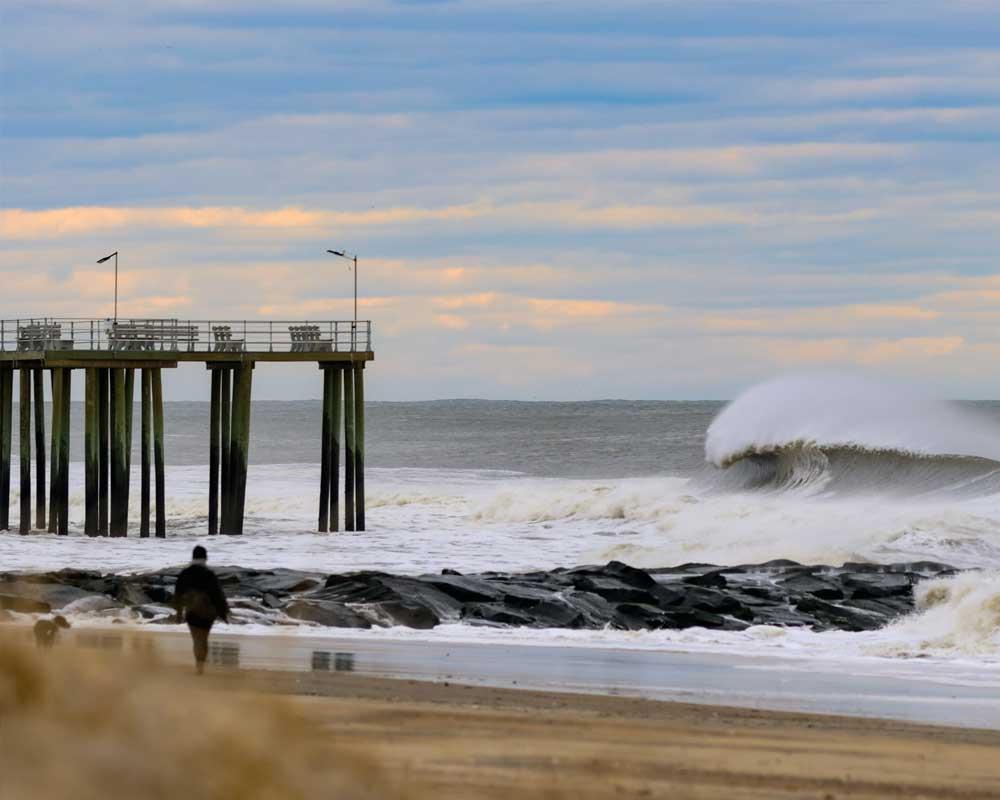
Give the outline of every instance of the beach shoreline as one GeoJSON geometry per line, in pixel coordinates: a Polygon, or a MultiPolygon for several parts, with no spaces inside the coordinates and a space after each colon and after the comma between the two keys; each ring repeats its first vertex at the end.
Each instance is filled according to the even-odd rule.
{"type": "Polygon", "coordinates": [[[889,797],[996,798],[1000,779],[1000,732],[920,725],[883,720],[768,711],[619,697],[546,692],[381,678],[353,674],[307,673],[222,669],[211,672],[202,685],[207,689],[286,695],[335,744],[363,749],[401,782],[428,788],[439,798],[572,797],[884,798],[889,797]]]}
{"type": "MultiPolygon", "coordinates": [[[[996,703],[1000,671],[980,665],[963,671],[951,663],[917,659],[872,658],[854,661],[746,653],[570,646],[553,644],[436,639],[433,631],[407,631],[404,639],[383,631],[361,632],[288,629],[284,632],[248,633],[220,624],[210,639],[209,670],[223,668],[234,673],[288,673],[298,676],[331,674],[502,689],[525,689],[548,693],[683,702],[710,708],[725,707],[892,720],[922,724],[1000,731],[1000,704],[996,703]]],[[[77,626],[64,633],[61,645],[111,653],[150,652],[163,664],[183,668],[191,664],[191,641],[182,626],[77,626]]],[[[27,626],[3,626],[28,638],[27,626]]]]}

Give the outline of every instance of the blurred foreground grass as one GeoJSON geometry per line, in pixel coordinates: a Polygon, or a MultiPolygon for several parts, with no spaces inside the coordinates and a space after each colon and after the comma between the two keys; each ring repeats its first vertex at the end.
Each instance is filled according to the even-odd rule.
{"type": "Polygon", "coordinates": [[[41,651],[20,638],[5,636],[0,637],[0,796],[5,800],[116,800],[120,798],[207,800],[263,800],[309,798],[345,800],[416,797],[416,793],[393,786],[375,759],[333,744],[285,699],[244,693],[207,691],[196,680],[162,668],[151,655],[139,653],[111,654],[63,646],[41,651]]]}

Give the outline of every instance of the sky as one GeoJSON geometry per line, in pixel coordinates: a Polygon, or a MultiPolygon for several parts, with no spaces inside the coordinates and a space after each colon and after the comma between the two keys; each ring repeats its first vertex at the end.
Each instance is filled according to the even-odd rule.
{"type": "MultiPolygon", "coordinates": [[[[354,275],[327,248],[359,253],[359,316],[373,321],[376,359],[368,374],[368,396],[385,400],[467,397],[524,399],[725,399],[774,374],[805,369],[857,369],[903,378],[950,397],[1000,398],[1000,4],[994,0],[783,0],[564,1],[204,0],[1,0],[0,316],[110,316],[113,274],[95,259],[120,251],[122,315],[200,319],[349,319],[354,275]]],[[[322,385],[314,366],[258,369],[254,390],[259,398],[318,397],[322,385]]],[[[168,398],[207,398],[207,374],[189,367],[165,383],[168,398]]]]}

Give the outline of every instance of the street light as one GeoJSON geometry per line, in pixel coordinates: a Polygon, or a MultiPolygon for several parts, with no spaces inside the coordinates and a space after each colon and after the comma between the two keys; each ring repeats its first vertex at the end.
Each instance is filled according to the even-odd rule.
{"type": "Polygon", "coordinates": [[[114,320],[116,325],[117,323],[118,289],[118,251],[113,252],[113,253],[98,260],[96,264],[102,264],[104,263],[113,257],[115,261],[115,280],[114,303],[114,320]]]}
{"type": "Polygon", "coordinates": [[[356,349],[355,342],[356,338],[357,316],[357,287],[358,273],[357,264],[358,260],[356,254],[349,254],[345,251],[328,250],[326,252],[353,262],[354,282],[354,317],[352,325],[352,352],[356,349]]]}

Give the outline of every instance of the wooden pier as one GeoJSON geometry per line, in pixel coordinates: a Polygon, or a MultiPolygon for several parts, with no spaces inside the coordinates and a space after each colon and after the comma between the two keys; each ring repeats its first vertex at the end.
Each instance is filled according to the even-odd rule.
{"type": "Polygon", "coordinates": [[[20,473],[19,532],[46,531],[66,536],[69,530],[69,483],[72,371],[84,371],[84,533],[89,536],[128,536],[136,371],[140,371],[140,502],[139,537],[166,537],[165,466],[162,372],[186,363],[204,364],[209,373],[208,534],[243,534],[251,434],[252,379],[257,365],[311,362],[318,365],[323,388],[318,531],[339,531],[341,517],[340,486],[343,473],[343,530],[365,531],[364,446],[364,368],[373,358],[370,321],[185,321],[174,319],[31,319],[0,320],[0,531],[10,530],[13,388],[17,374],[20,473]],[[44,372],[50,372],[51,410],[47,477],[44,372]],[[32,438],[35,457],[35,503],[32,507],[32,438]]]}

